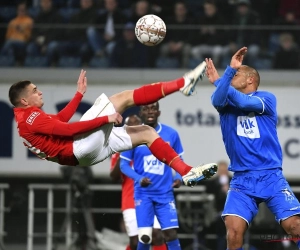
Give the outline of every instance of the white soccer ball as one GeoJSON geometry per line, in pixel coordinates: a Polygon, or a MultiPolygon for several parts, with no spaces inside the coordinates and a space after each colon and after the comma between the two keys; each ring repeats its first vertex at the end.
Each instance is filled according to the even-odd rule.
{"type": "Polygon", "coordinates": [[[138,40],[143,44],[149,46],[153,46],[157,45],[162,42],[166,35],[166,26],[163,20],[159,17],[155,15],[151,14],[142,17],[137,21],[135,29],[135,34],[138,40]]]}

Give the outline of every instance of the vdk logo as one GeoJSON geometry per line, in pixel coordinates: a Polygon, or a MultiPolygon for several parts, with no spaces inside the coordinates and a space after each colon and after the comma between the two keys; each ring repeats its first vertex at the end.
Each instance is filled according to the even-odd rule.
{"type": "Polygon", "coordinates": [[[249,116],[239,116],[237,119],[237,135],[250,138],[252,139],[256,138],[260,138],[260,135],[258,127],[256,118],[254,114],[250,112],[249,116]]]}
{"type": "Polygon", "coordinates": [[[144,157],[144,171],[147,172],[155,174],[162,175],[164,174],[164,164],[160,161],[154,156],[153,155],[149,155],[144,157]]]}

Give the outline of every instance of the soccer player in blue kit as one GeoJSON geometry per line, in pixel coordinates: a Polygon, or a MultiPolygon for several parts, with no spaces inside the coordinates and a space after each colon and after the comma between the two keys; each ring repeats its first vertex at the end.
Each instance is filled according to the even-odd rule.
{"type": "MultiPolygon", "coordinates": [[[[172,169],[157,159],[149,150],[146,146],[141,145],[133,149],[121,153],[120,169],[123,173],[134,180],[134,196],[138,229],[138,250],[150,250],[151,237],[154,219],[155,214],[159,222],[167,245],[169,250],[181,250],[180,243],[177,236],[178,221],[173,188],[181,186],[182,180],[181,176],[177,172],[173,177],[172,169]],[[133,166],[134,170],[130,166],[130,161],[134,162],[133,166]]],[[[144,124],[148,125],[154,128],[157,132],[175,151],[180,157],[183,153],[182,145],[177,131],[166,125],[158,122],[158,118],[160,114],[159,103],[157,102],[152,104],[141,106],[140,111],[140,116],[144,124]]]]}
{"type": "Polygon", "coordinates": [[[207,64],[206,75],[210,82],[214,84],[216,88],[211,97],[212,103],[219,113],[223,139],[226,150],[230,160],[229,170],[234,172],[222,215],[227,231],[227,250],[241,250],[243,245],[243,237],[249,225],[258,212],[258,204],[264,201],[277,220],[289,236],[293,236],[293,240],[300,250],[300,241],[298,240],[300,233],[300,204],[282,173],[282,150],[277,135],[276,127],[277,123],[276,98],[272,93],[257,90],[260,83],[260,75],[254,68],[241,64],[248,48],[243,47],[234,54],[222,77],[219,76],[211,59],[206,59],[207,64]]]}

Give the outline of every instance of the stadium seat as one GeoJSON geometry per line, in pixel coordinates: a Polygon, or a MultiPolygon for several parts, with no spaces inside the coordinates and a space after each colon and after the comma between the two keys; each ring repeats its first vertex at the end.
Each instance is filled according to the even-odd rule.
{"type": "Polygon", "coordinates": [[[6,56],[0,55],[0,67],[9,67],[14,66],[15,62],[15,60],[13,56],[6,56]]]}
{"type": "Polygon", "coordinates": [[[8,22],[15,17],[16,17],[16,7],[12,6],[1,6],[0,11],[0,16],[5,20],[3,21],[8,22]]]}
{"type": "Polygon", "coordinates": [[[58,63],[58,67],[69,68],[76,68],[81,67],[81,61],[80,57],[68,56],[64,56],[60,58],[58,63]]]}
{"type": "Polygon", "coordinates": [[[26,67],[47,67],[49,65],[48,62],[47,58],[44,56],[27,56],[25,60],[24,65],[26,67]]]}
{"type": "Polygon", "coordinates": [[[69,22],[70,18],[75,14],[79,12],[79,9],[77,8],[60,8],[59,10],[59,14],[60,14],[64,21],[65,22],[69,22]]]}
{"type": "Polygon", "coordinates": [[[103,57],[94,57],[90,60],[89,65],[89,67],[96,68],[105,68],[109,67],[109,62],[107,58],[103,57]]]}
{"type": "Polygon", "coordinates": [[[273,62],[272,58],[262,57],[261,57],[257,60],[256,61],[254,65],[254,69],[255,68],[259,70],[268,70],[272,69],[273,62]]]}
{"type": "Polygon", "coordinates": [[[190,14],[195,17],[197,17],[203,13],[203,8],[204,0],[188,0],[186,3],[190,14]]]}
{"type": "Polygon", "coordinates": [[[67,6],[66,1],[67,0],[53,0],[53,6],[55,6],[55,8],[59,8],[66,7],[67,6]]]}
{"type": "Polygon", "coordinates": [[[178,59],[174,58],[164,57],[159,57],[156,61],[156,67],[159,68],[163,69],[170,68],[179,68],[180,63],[179,63],[178,59]]]}
{"type": "Polygon", "coordinates": [[[32,7],[28,8],[28,14],[33,18],[34,18],[38,15],[40,10],[38,9],[40,8],[35,7],[32,7]]]}

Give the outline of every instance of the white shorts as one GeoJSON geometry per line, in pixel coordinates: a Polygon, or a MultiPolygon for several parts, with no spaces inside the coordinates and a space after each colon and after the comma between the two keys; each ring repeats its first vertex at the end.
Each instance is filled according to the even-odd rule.
{"type": "MultiPolygon", "coordinates": [[[[134,208],[129,208],[131,209],[127,209],[122,212],[123,213],[123,217],[126,230],[127,233],[129,237],[136,236],[138,235],[138,229],[136,216],[136,212],[134,208]]],[[[161,227],[156,216],[154,216],[154,221],[153,228],[157,229],[161,229],[161,227]]]]}
{"type": "MultiPolygon", "coordinates": [[[[125,127],[114,127],[112,123],[108,123],[90,132],[85,133],[75,136],[74,137],[73,148],[73,152],[79,163],[78,166],[88,166],[96,164],[104,160],[109,157],[112,153],[128,150],[132,148],[132,142],[130,137],[127,133],[125,127]]],[[[94,118],[113,114],[116,112],[113,105],[105,94],[101,94],[96,100],[93,106],[81,117],[80,121],[84,121],[94,119],[94,118]]]]}

